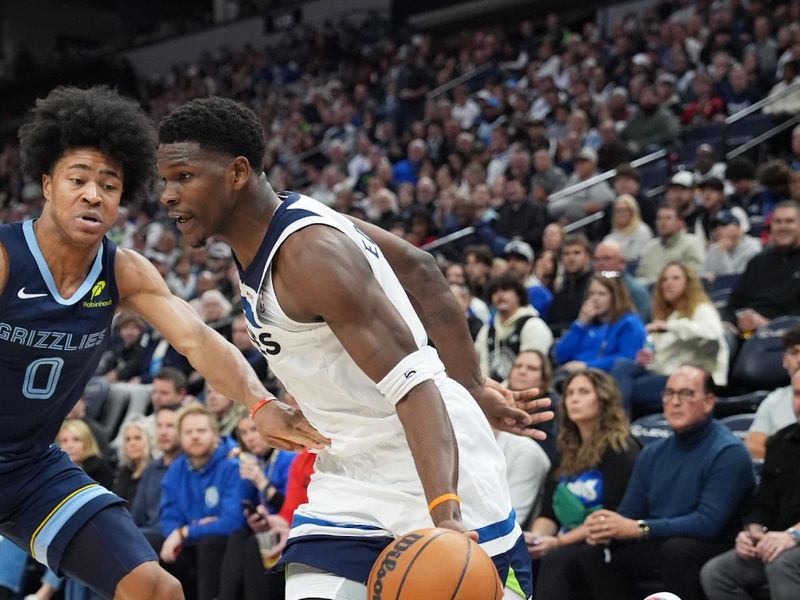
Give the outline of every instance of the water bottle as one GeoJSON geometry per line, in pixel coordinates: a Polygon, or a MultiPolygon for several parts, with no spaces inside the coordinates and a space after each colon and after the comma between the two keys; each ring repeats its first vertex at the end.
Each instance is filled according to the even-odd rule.
{"type": "Polygon", "coordinates": [[[649,362],[646,366],[647,370],[648,369],[652,368],[654,362],[655,356],[655,345],[654,336],[651,334],[647,335],[643,346],[643,350],[645,350],[649,357],[649,362]]]}
{"type": "Polygon", "coordinates": [[[651,356],[651,360],[655,355],[655,346],[654,335],[650,334],[646,336],[646,338],[643,347],[643,349],[649,352],[651,356]]]}

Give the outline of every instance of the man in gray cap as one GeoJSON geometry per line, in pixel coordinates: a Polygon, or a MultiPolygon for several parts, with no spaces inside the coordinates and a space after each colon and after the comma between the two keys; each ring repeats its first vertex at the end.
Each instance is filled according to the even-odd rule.
{"type": "MultiPolygon", "coordinates": [[[[615,196],[608,183],[603,181],[548,202],[548,210],[551,216],[557,220],[563,219],[569,222],[579,219],[584,216],[604,209],[614,200],[615,196]]],[[[589,147],[583,147],[575,157],[574,173],[567,181],[565,189],[587,180],[596,175],[597,153],[589,147]]]]}
{"type": "Polygon", "coordinates": [[[762,248],[760,241],[756,238],[743,234],[742,226],[738,217],[731,209],[723,209],[714,217],[712,224],[711,235],[714,241],[708,249],[702,266],[701,273],[705,278],[712,279],[718,276],[738,274],[742,273],[752,257],[761,252],[762,248]]]}

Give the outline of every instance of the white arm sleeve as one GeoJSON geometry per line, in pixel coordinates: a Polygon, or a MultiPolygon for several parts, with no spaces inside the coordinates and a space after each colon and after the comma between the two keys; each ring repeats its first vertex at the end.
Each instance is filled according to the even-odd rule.
{"type": "Polygon", "coordinates": [[[424,350],[418,350],[404,357],[377,385],[378,390],[394,405],[404,398],[413,388],[425,381],[434,379],[436,365],[431,364],[430,358],[424,350]]]}

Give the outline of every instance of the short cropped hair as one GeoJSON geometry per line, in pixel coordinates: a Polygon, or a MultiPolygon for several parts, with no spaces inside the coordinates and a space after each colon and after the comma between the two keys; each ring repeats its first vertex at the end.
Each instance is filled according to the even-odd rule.
{"type": "Polygon", "coordinates": [[[219,434],[219,423],[216,416],[205,406],[197,402],[193,402],[181,408],[178,414],[177,429],[179,433],[181,432],[182,424],[185,418],[189,416],[202,415],[208,417],[209,423],[212,430],[217,434],[219,434]]]}
{"type": "Polygon", "coordinates": [[[682,365],[682,367],[686,367],[700,371],[702,378],[702,389],[704,394],[716,394],[716,385],[709,370],[702,366],[690,362],[682,365]]]}
{"type": "Polygon", "coordinates": [[[630,165],[629,163],[625,163],[616,167],[616,173],[614,177],[615,179],[617,178],[626,177],[640,183],[641,177],[638,170],[630,165]]]}
{"type": "Polygon", "coordinates": [[[490,267],[493,265],[494,256],[490,248],[486,245],[480,245],[468,246],[464,252],[464,259],[466,260],[467,256],[472,255],[475,257],[476,261],[490,267]]]}
{"type": "Polygon", "coordinates": [[[188,380],[185,374],[175,367],[164,367],[152,378],[172,382],[176,391],[186,390],[188,384],[188,380]]]}
{"type": "Polygon", "coordinates": [[[24,171],[38,181],[43,174],[51,174],[55,165],[69,149],[92,147],[122,165],[123,172],[123,201],[134,200],[143,196],[149,186],[154,174],[156,159],[156,139],[153,125],[141,107],[135,102],[106,87],[99,86],[86,89],[71,87],[57,87],[45,98],[38,99],[19,131],[20,149],[24,171]]]}
{"type": "Polygon", "coordinates": [[[160,144],[187,142],[196,142],[205,150],[221,153],[232,157],[243,156],[248,160],[253,171],[258,174],[262,173],[266,148],[265,136],[261,122],[252,110],[235,101],[219,97],[194,99],[175,109],[161,121],[158,135],[160,144]]]}
{"type": "Polygon", "coordinates": [[[793,327],[785,332],[782,337],[782,344],[785,352],[787,351],[793,347],[793,346],[800,345],[800,325],[796,325],[798,326],[793,327]]]}
{"type": "Polygon", "coordinates": [[[592,256],[593,250],[592,245],[588,238],[583,234],[568,234],[564,239],[561,246],[562,252],[564,248],[571,246],[582,246],[588,254],[592,256]]]}

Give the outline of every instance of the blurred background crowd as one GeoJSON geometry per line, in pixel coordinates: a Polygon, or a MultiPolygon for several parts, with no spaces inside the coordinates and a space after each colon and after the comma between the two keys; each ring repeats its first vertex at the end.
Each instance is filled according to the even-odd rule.
{"type": "MultiPolygon", "coordinates": [[[[538,387],[554,400],[558,415],[542,444],[497,434],[509,462],[509,485],[536,564],[549,562],[538,582],[540,598],[631,597],[680,573],[682,598],[733,598],[731,569],[717,563],[700,573],[703,562],[732,548],[744,560],[736,532],[744,525],[754,544],[800,521],[797,485],[779,491],[781,473],[799,471],[799,458],[769,469],[769,443],[797,423],[800,357],[800,0],[655,0],[555,13],[520,8],[516,18],[489,13],[477,25],[425,27],[385,11],[370,11],[314,25],[296,23],[264,45],[229,40],[157,74],[137,71],[118,57],[119,47],[140,45],[263,14],[276,7],[267,2],[215,2],[212,10],[160,16],[157,27],[142,17],[119,39],[87,52],[66,41],[51,62],[21,46],[4,57],[2,85],[19,90],[5,102],[0,159],[0,220],[7,222],[36,217],[43,201],[39,183],[23,178],[14,134],[25,109],[24,94],[66,80],[53,69],[80,77],[81,67],[138,99],[156,122],[191,97],[218,95],[235,98],[255,110],[268,137],[264,168],[273,189],[300,191],[343,213],[371,222],[434,254],[464,311],[483,373],[518,389],[538,387]],[[678,521],[677,503],[635,503],[628,479],[646,496],[653,491],[641,465],[651,443],[677,453],[701,435],[739,438],[722,465],[698,475],[697,488],[679,478],[667,482],[677,494],[694,499],[692,524],[651,525],[661,561],[650,570],[619,554],[624,586],[615,588],[578,548],[590,537],[591,513],[604,508],[641,520],[678,521]],[[690,398],[693,384],[675,390],[672,379],[687,364],[709,376],[696,392],[712,401],[687,428],[667,407],[690,398]],[[755,506],[748,501],[754,482],[735,490],[719,487],[739,466],[762,476],[755,506]],[[683,565],[669,539],[707,544],[683,565]],[[605,484],[594,497],[574,491],[588,479],[605,484]],[[572,409],[569,399],[581,396],[592,406],[572,409]],[[584,579],[617,591],[605,597],[584,579]],[[713,519],[707,507],[726,496],[713,519]]],[[[135,314],[117,316],[114,340],[87,392],[57,440],[83,468],[131,502],[136,519],[193,598],[279,598],[258,554],[259,532],[285,532],[313,469],[313,457],[267,450],[239,406],[208,387],[183,357],[135,314]],[[176,473],[188,444],[180,427],[190,419],[209,421],[207,460],[220,462],[226,496],[204,502],[210,514],[179,500],[196,484],[176,473]],[[211,527],[179,561],[163,552],[173,524],[185,519],[211,527]]],[[[213,240],[204,248],[187,247],[159,204],[157,183],[147,200],[123,207],[109,235],[118,245],[139,251],[156,265],[170,287],[243,352],[270,390],[285,394],[262,357],[251,345],[239,306],[238,274],[228,245],[213,240]]],[[[0,542],[0,599],[36,590],[36,598],[89,594],[48,574],[40,588],[31,570],[2,555],[10,544],[0,542]]],[[[800,557],[788,543],[777,553],[792,557],[793,577],[768,568],[778,557],[746,556],[766,579],[747,583],[748,597],[800,598],[800,557]]],[[[704,450],[703,461],[725,454],[719,445],[704,450]]]]}

